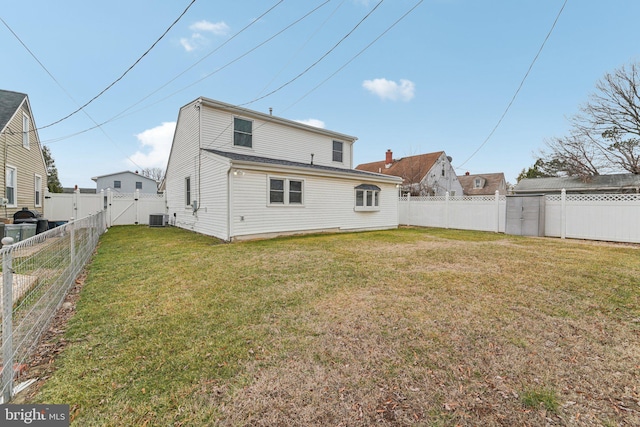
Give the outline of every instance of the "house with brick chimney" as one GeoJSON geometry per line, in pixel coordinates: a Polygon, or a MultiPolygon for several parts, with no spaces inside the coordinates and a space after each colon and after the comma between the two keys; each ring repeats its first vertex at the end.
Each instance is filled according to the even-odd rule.
{"type": "Polygon", "coordinates": [[[444,196],[447,192],[452,196],[463,196],[463,189],[451,164],[452,159],[443,151],[423,154],[394,159],[392,152],[389,148],[385,154],[385,160],[357,165],[356,170],[378,173],[403,178],[402,190],[403,194],[410,194],[414,196],[444,196]]]}

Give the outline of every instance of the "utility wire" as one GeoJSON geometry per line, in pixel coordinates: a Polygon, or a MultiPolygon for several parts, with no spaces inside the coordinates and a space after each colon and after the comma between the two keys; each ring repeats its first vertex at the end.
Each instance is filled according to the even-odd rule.
{"type": "Polygon", "coordinates": [[[328,81],[336,75],[362,54],[399,23],[417,8],[425,0],[419,0],[413,7],[406,12],[392,24],[388,27],[366,46],[333,73],[299,98],[293,103],[287,107],[282,111],[286,111],[301,101],[328,81]]]}
{"type": "MultiPolygon", "coordinates": [[[[332,0],[327,0],[284,28],[265,40],[249,50],[222,66],[192,83],[154,102],[128,114],[128,115],[136,113],[164,101],[210,77],[228,67],[251,53],[269,42],[306,18],[330,2],[332,0]]],[[[85,129],[76,133],[45,141],[47,143],[51,143],[56,142],[87,132],[112,121],[124,117],[123,113],[129,110],[134,106],[143,101],[141,100],[134,104],[115,116],[103,122],[99,125],[85,129]]],[[[274,6],[262,15],[263,16],[274,8],[274,6]]],[[[152,95],[147,95],[143,100],[147,98],[152,95]]],[[[247,28],[246,26],[243,30],[247,28]]]]}
{"type": "Polygon", "coordinates": [[[511,107],[524,84],[524,83],[543,49],[547,41],[550,37],[566,5],[569,0],[565,0],[554,21],[543,42],[523,78],[518,87],[499,120],[486,138],[482,143],[466,160],[456,167],[456,169],[460,169],[483,148],[498,128],[511,107]]]}
{"type": "Polygon", "coordinates": [[[238,105],[241,106],[249,105],[267,97],[279,91],[285,87],[292,83],[305,74],[319,63],[338,47],[341,43],[345,40],[368,18],[385,0],[380,0],[372,9],[372,10],[363,17],[354,28],[350,31],[330,49],[316,61],[292,79],[270,92],[245,103],[238,105]]]}
{"type": "Polygon", "coordinates": [[[39,129],[47,128],[57,124],[71,117],[86,107],[106,92],[116,84],[123,78],[148,54],[181,19],[195,2],[197,0],[192,0],[182,13],[178,17],[148,49],[119,77],[87,102],[74,111],[62,118],[47,125],[40,127],[39,129]]]}

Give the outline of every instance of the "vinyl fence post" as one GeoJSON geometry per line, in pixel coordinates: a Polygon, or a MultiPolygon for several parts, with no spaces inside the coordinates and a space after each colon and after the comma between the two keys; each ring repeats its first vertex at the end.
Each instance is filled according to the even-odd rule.
{"type": "Polygon", "coordinates": [[[450,195],[448,191],[445,194],[445,228],[449,229],[449,197],[450,195]]]}
{"type": "Polygon", "coordinates": [[[495,208],[496,206],[495,215],[496,213],[495,222],[495,232],[499,234],[500,228],[500,195],[498,190],[496,190],[495,193],[495,208]]]}
{"type": "MultiPolygon", "coordinates": [[[[12,251],[9,249],[3,252],[2,266],[3,270],[2,277],[3,282],[2,291],[2,354],[3,366],[0,383],[2,387],[2,395],[3,403],[6,404],[10,401],[13,393],[13,353],[12,342],[13,338],[12,333],[12,312],[13,308],[12,285],[13,274],[12,267],[12,251]]],[[[6,248],[10,248],[13,243],[13,238],[9,237],[2,238],[2,243],[6,248]]]]}
{"type": "Polygon", "coordinates": [[[561,239],[565,239],[566,237],[566,189],[563,188],[561,191],[561,239]]]}

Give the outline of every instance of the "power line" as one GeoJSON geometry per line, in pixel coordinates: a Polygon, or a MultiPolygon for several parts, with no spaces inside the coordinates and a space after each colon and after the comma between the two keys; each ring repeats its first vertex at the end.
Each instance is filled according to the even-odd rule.
{"type": "MultiPolygon", "coordinates": [[[[129,114],[133,114],[143,110],[166,100],[208,78],[228,67],[251,53],[269,42],[306,18],[330,2],[332,0],[325,0],[325,1],[301,17],[273,35],[249,50],[222,66],[210,73],[190,84],[168,95],[129,114]]],[[[117,119],[122,118],[124,113],[163,88],[183,74],[184,72],[141,100],[109,119],[100,124],[69,135],[45,141],[47,143],[57,142],[87,132],[117,119]]],[[[280,1],[260,16],[262,17],[274,9],[279,4],[284,0],[280,1]]],[[[247,29],[251,25],[248,25],[241,30],[241,32],[247,29]]],[[[257,22],[257,19],[252,22],[257,22]]],[[[237,33],[234,37],[240,33],[237,33]]]]}
{"type": "Polygon", "coordinates": [[[489,140],[498,128],[514,102],[530,72],[542,51],[546,43],[554,29],[568,1],[569,0],[565,0],[554,21],[544,40],[524,76],[518,87],[499,120],[483,142],[466,160],[456,167],[456,169],[460,169],[472,158],[476,155],[489,140]]]}
{"type": "Polygon", "coordinates": [[[59,123],[71,117],[86,107],[106,92],[121,80],[148,54],[181,19],[195,2],[197,0],[192,0],[186,8],[151,46],[120,76],[87,102],[74,111],[62,118],[47,125],[40,127],[39,129],[47,128],[59,123]]]}
{"type": "Polygon", "coordinates": [[[240,106],[250,105],[251,104],[267,97],[279,91],[285,87],[292,83],[305,74],[319,63],[331,53],[359,27],[385,0],[380,0],[373,8],[369,13],[368,13],[344,36],[331,48],[316,61],[292,79],[283,84],[279,87],[272,91],[264,95],[247,102],[239,105],[240,106]]]}
{"type": "Polygon", "coordinates": [[[392,24],[361,50],[333,73],[294,102],[282,111],[285,111],[292,107],[305,98],[336,75],[367,50],[388,32],[417,8],[425,0],[419,0],[413,7],[406,12],[392,24]]]}

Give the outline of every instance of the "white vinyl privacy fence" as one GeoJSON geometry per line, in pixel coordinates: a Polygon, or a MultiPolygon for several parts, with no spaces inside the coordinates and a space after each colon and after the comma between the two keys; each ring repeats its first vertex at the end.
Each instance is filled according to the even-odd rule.
{"type": "MultiPolygon", "coordinates": [[[[585,194],[567,195],[564,191],[560,194],[544,196],[543,212],[544,224],[543,236],[635,243],[640,243],[640,194],[585,194]]],[[[507,221],[506,198],[518,196],[473,196],[453,197],[447,196],[441,197],[402,197],[399,201],[399,224],[404,225],[411,225],[499,232],[505,232],[505,226],[507,221]]]]}
{"type": "Polygon", "coordinates": [[[104,210],[107,228],[114,225],[128,225],[137,224],[148,225],[150,214],[164,214],[166,210],[166,203],[164,194],[148,194],[137,191],[133,193],[118,193],[108,189],[96,194],[85,194],[77,191],[71,194],[47,193],[45,200],[45,215],[48,220],[54,222],[60,222],[67,221],[71,218],[81,218],[104,210]]]}

